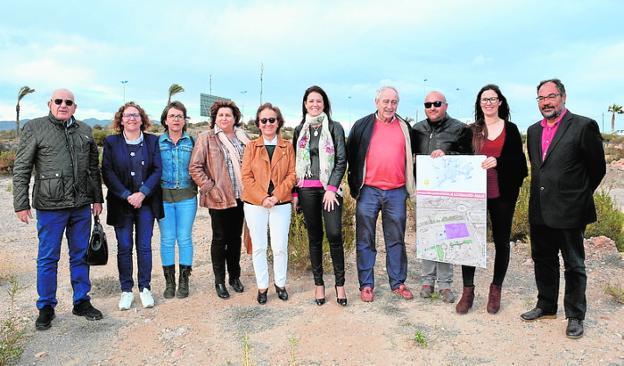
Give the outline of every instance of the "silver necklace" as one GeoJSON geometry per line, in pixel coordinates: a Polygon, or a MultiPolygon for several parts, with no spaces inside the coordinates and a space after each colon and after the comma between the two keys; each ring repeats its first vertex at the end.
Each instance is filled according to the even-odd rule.
{"type": "Polygon", "coordinates": [[[318,131],[322,125],[320,125],[316,127],[311,127],[314,129],[314,133],[313,134],[315,137],[318,136],[318,131]]]}

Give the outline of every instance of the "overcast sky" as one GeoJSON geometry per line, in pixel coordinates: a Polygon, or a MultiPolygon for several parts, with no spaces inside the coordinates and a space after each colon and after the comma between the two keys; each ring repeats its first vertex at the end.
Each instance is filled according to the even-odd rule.
{"type": "MultiPolygon", "coordinates": [[[[165,104],[170,83],[180,83],[187,91],[175,97],[187,105],[193,122],[206,120],[199,116],[199,94],[210,92],[210,78],[213,94],[233,99],[250,119],[260,103],[260,67],[263,63],[263,100],[279,105],[291,126],[301,119],[301,99],[305,88],[316,83],[330,95],[334,118],[348,126],[355,120],[374,111],[373,97],[377,88],[387,84],[396,86],[400,93],[399,115],[422,119],[424,93],[438,89],[447,95],[450,115],[465,121],[471,120],[477,91],[487,83],[497,83],[509,100],[513,119],[523,130],[541,117],[537,109],[535,86],[541,80],[558,76],[568,88],[568,109],[595,119],[609,130],[610,114],[606,110],[611,103],[624,104],[624,2],[620,1],[318,1],[205,1],[198,4],[192,1],[21,1],[3,2],[0,38],[0,120],[14,120],[17,91],[25,84],[37,90],[22,101],[22,119],[47,114],[46,102],[54,88],[67,87],[76,92],[77,118],[110,118],[123,101],[122,79],[128,81],[125,88],[126,100],[133,100],[145,107],[152,118],[158,119],[165,104]]],[[[624,115],[618,116],[618,129],[624,128],[624,115]]]]}

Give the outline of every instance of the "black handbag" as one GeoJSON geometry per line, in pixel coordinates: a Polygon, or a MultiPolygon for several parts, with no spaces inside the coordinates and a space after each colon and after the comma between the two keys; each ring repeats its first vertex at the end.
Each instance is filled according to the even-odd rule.
{"type": "Polygon", "coordinates": [[[92,266],[97,265],[106,265],[108,260],[108,248],[106,236],[102,226],[99,220],[99,216],[95,216],[90,240],[87,252],[87,263],[92,266]]]}

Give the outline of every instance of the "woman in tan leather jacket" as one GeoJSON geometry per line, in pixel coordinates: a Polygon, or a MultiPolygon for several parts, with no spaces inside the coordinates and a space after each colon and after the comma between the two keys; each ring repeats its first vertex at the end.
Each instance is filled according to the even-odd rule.
{"type": "Polygon", "coordinates": [[[240,280],[240,269],[241,237],[244,216],[241,196],[243,187],[241,169],[242,156],[249,139],[240,126],[241,112],[233,101],[216,101],[211,108],[211,129],[200,134],[194,148],[189,167],[191,177],[200,189],[200,206],[209,208],[212,230],[211,257],[215,279],[215,286],[217,294],[221,299],[226,299],[230,296],[225,284],[226,266],[229,277],[229,283],[236,293],[244,292],[244,287],[240,280]]]}
{"type": "Polygon", "coordinates": [[[285,287],[286,282],[288,255],[288,237],[291,215],[292,189],[296,181],[294,152],[291,143],[281,138],[279,131],[285,122],[279,108],[269,103],[265,103],[258,108],[255,122],[261,132],[261,136],[249,143],[245,151],[242,167],[242,172],[244,211],[252,242],[252,258],[258,289],[257,300],[259,304],[266,304],[269,284],[269,277],[267,259],[267,228],[270,232],[271,246],[273,254],[274,285],[279,298],[284,301],[288,300],[288,294],[285,287]]]}

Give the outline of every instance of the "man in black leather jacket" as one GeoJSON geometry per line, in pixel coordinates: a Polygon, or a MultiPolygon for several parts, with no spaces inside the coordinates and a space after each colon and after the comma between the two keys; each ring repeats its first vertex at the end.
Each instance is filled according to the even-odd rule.
{"type": "MultiPolygon", "coordinates": [[[[454,154],[459,155],[472,155],[472,134],[467,125],[451,117],[446,113],[448,105],[445,96],[437,91],[432,91],[426,96],[424,106],[427,119],[417,123],[413,126],[414,131],[416,148],[415,153],[419,155],[429,155],[433,158],[454,154]]],[[[452,264],[427,260],[422,260],[421,288],[420,296],[424,298],[430,298],[437,282],[439,291],[444,302],[451,303],[455,301],[455,296],[451,288],[453,277],[453,269],[452,264]]]]}
{"type": "Polygon", "coordinates": [[[91,305],[89,294],[91,286],[86,258],[91,226],[91,214],[100,215],[103,199],[97,149],[90,126],[72,117],[77,107],[73,93],[65,88],[54,91],[48,105],[51,113],[45,117],[32,119],[24,125],[16,157],[13,178],[14,209],[20,221],[27,223],[33,218],[28,195],[31,175],[35,171],[32,206],[37,210],[38,249],[37,262],[37,284],[39,316],[35,324],[37,330],[49,329],[55,316],[57,281],[57,270],[63,233],[66,232],[69,251],[71,281],[73,292],[73,314],[92,320],[102,319],[102,313],[91,305]]]}

